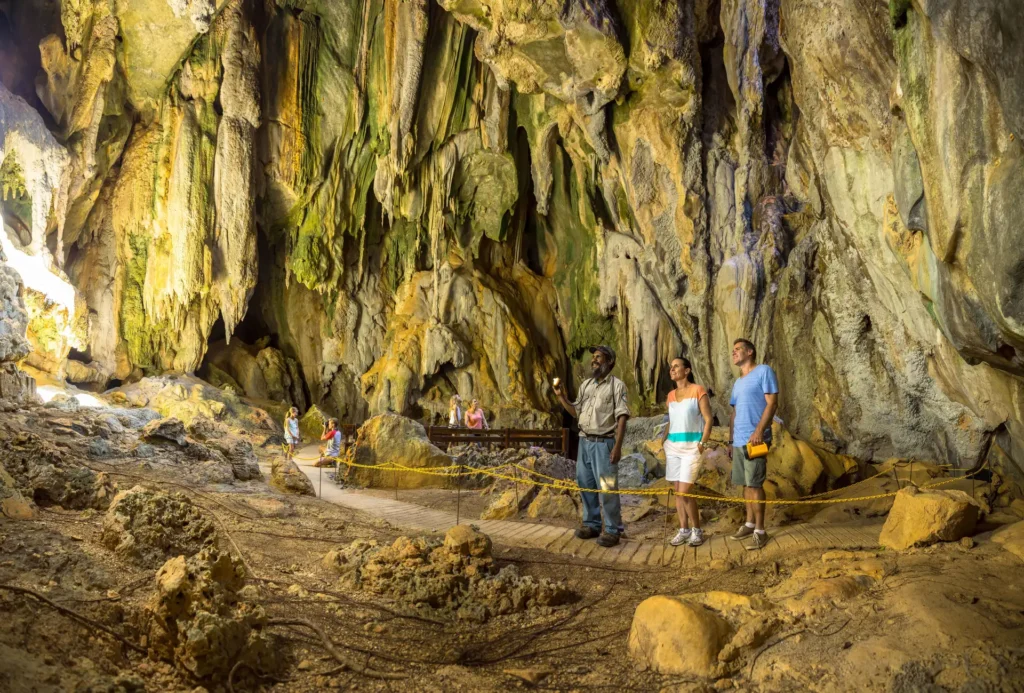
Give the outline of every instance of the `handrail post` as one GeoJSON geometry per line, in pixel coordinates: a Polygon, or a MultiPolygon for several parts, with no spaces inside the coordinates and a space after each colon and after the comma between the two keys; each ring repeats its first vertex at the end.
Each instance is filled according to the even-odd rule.
{"type": "Polygon", "coordinates": [[[568,428],[562,427],[562,456],[567,458],[568,452],[568,428]]]}
{"type": "Polygon", "coordinates": [[[504,446],[506,449],[511,447],[511,438],[510,429],[506,428],[504,431],[504,446]]]}

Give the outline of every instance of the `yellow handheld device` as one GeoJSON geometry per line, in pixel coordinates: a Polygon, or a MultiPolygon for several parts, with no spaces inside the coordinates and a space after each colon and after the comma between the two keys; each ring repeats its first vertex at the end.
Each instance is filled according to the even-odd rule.
{"type": "Polygon", "coordinates": [[[746,454],[749,459],[755,459],[767,456],[769,449],[767,444],[763,443],[755,445],[747,442],[746,447],[746,454]]]}

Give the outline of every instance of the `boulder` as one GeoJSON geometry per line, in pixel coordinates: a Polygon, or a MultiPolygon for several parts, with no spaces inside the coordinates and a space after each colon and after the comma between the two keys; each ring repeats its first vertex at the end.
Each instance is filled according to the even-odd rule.
{"type": "Polygon", "coordinates": [[[481,513],[480,520],[498,520],[505,519],[516,516],[518,512],[525,493],[526,489],[522,489],[518,497],[515,489],[509,488],[493,499],[481,513]]]}
{"type": "Polygon", "coordinates": [[[1000,545],[1006,550],[1024,561],[1024,521],[1005,526],[993,534],[992,539],[993,542],[1000,545]]]}
{"type": "Polygon", "coordinates": [[[635,489],[643,487],[648,481],[648,465],[646,457],[641,453],[634,453],[632,454],[623,456],[618,463],[618,484],[620,489],[635,489]]]}
{"type": "Polygon", "coordinates": [[[273,487],[281,492],[299,495],[306,495],[315,496],[316,493],[312,483],[291,459],[278,458],[273,461],[269,483],[273,487]]]}
{"type": "Polygon", "coordinates": [[[916,546],[925,546],[941,541],[956,541],[973,530],[978,520],[979,507],[969,495],[961,491],[951,490],[920,490],[914,486],[907,486],[897,493],[893,506],[883,527],[879,540],[881,545],[894,550],[903,550],[916,546]]]}
{"type": "Polygon", "coordinates": [[[171,442],[181,446],[186,446],[186,432],[184,424],[179,419],[171,417],[168,417],[152,421],[145,425],[142,431],[142,437],[146,440],[152,443],[171,442]]]}
{"type": "MultiPolygon", "coordinates": [[[[345,481],[366,487],[394,487],[396,483],[395,471],[378,472],[367,467],[396,463],[410,468],[428,470],[453,464],[452,459],[429,441],[424,428],[421,424],[405,417],[393,414],[382,414],[369,419],[359,429],[352,460],[361,467],[351,466],[345,481]]],[[[397,472],[397,484],[399,488],[450,487],[453,483],[453,478],[435,474],[421,474],[410,472],[397,472]]]]}
{"type": "Polygon", "coordinates": [[[471,525],[458,525],[448,530],[445,536],[444,545],[447,550],[458,555],[469,556],[479,558],[491,556],[491,538],[471,525]]]}
{"type": "Polygon", "coordinates": [[[262,608],[245,600],[255,593],[252,585],[246,585],[245,567],[240,560],[206,546],[201,552],[188,558],[180,555],[165,562],[156,574],[155,591],[139,611],[138,620],[150,657],[180,664],[202,680],[223,681],[234,672],[240,661],[260,675],[276,670],[281,664],[280,645],[266,629],[266,615],[262,608]]]}
{"type": "Polygon", "coordinates": [[[15,481],[0,464],[0,514],[9,519],[31,519],[34,515],[34,510],[31,504],[25,499],[17,488],[15,481]]]}
{"type": "Polygon", "coordinates": [[[727,620],[703,604],[682,597],[654,596],[643,601],[635,611],[628,639],[629,654],[643,668],[666,674],[712,676],[716,672],[719,654],[731,638],[732,628],[727,620]]]}
{"type": "Polygon", "coordinates": [[[527,509],[527,516],[534,519],[546,518],[553,519],[574,519],[579,517],[579,511],[575,502],[570,494],[556,491],[550,488],[541,488],[527,509]]]}
{"type": "Polygon", "coordinates": [[[248,441],[237,439],[229,442],[214,439],[210,439],[208,443],[212,448],[220,452],[226,459],[230,463],[234,479],[244,481],[262,478],[257,458],[252,446],[248,441]]]}
{"type": "Polygon", "coordinates": [[[324,426],[326,421],[329,417],[321,410],[316,405],[312,405],[300,418],[299,422],[300,434],[304,441],[318,441],[323,432],[324,426]]]}

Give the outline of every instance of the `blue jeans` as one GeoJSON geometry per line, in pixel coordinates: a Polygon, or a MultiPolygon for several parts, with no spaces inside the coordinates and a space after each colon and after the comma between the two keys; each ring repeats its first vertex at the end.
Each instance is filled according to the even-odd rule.
{"type": "MultiPolygon", "coordinates": [[[[615,442],[611,439],[590,439],[581,437],[579,445],[579,459],[576,465],[576,479],[580,489],[618,490],[618,467],[610,463],[610,455],[615,442]]],[[[600,530],[602,517],[601,508],[603,504],[604,516],[604,526],[606,534],[619,535],[621,526],[620,499],[618,494],[600,494],[593,492],[582,492],[583,514],[583,524],[596,530],[600,530]]]]}

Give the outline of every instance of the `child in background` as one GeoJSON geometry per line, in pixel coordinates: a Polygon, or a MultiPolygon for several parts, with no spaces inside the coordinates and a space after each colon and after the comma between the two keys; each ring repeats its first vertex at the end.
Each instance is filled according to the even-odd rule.
{"type": "Polygon", "coordinates": [[[451,428],[459,428],[462,424],[462,417],[461,400],[460,395],[456,394],[451,397],[449,405],[449,413],[448,426],[451,428]]]}
{"type": "Polygon", "coordinates": [[[288,457],[294,456],[295,447],[301,440],[299,430],[298,409],[295,407],[291,407],[284,422],[284,437],[288,447],[288,457]]]}

